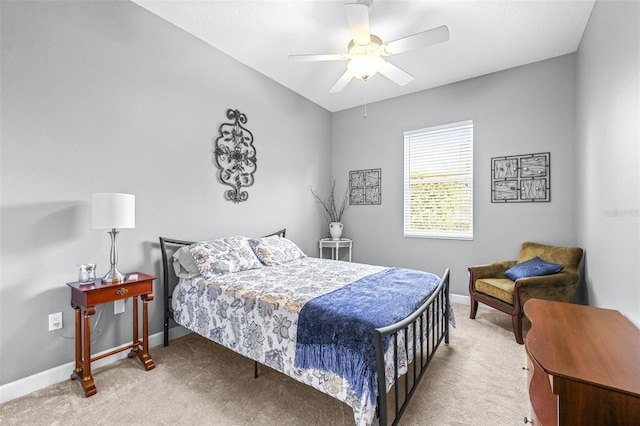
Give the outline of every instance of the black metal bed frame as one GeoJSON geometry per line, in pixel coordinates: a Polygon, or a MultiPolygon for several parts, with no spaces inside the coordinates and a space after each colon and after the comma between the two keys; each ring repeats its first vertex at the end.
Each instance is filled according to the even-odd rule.
{"type": "Polygon", "coordinates": [[[161,237],[159,239],[162,258],[163,270],[164,310],[164,346],[168,346],[169,342],[169,332],[170,320],[174,320],[172,308],[173,289],[170,284],[172,280],[177,282],[177,277],[172,273],[170,277],[170,265],[167,245],[176,246],[187,246],[193,244],[193,242],[161,237]]]}
{"type": "Polygon", "coordinates": [[[385,361],[384,356],[384,343],[387,338],[393,339],[393,362],[394,372],[393,389],[394,415],[391,421],[391,425],[397,425],[436,351],[442,342],[449,343],[449,317],[450,313],[449,280],[450,271],[447,267],[441,279],[440,284],[428,299],[412,314],[403,320],[395,324],[374,330],[374,340],[376,355],[378,390],[378,414],[380,426],[386,426],[388,417],[385,361]],[[413,362],[407,366],[407,373],[401,376],[399,372],[398,357],[399,333],[403,335],[405,354],[413,353],[413,362]],[[401,385],[404,391],[400,396],[400,389],[401,385]],[[399,381],[403,376],[403,386],[399,381]]]}
{"type": "MultiPolygon", "coordinates": [[[[428,299],[412,314],[398,323],[374,330],[374,341],[375,345],[378,382],[378,417],[380,426],[387,426],[388,409],[384,349],[385,340],[389,335],[393,342],[394,387],[392,392],[394,407],[392,425],[397,425],[436,351],[442,342],[449,343],[449,319],[450,309],[449,286],[449,269],[446,269],[437,288],[428,299]],[[407,374],[399,374],[398,355],[398,336],[403,332],[405,352],[414,354],[413,362],[407,366],[407,374]],[[414,337],[410,340],[409,335],[410,330],[414,337]],[[404,393],[398,390],[402,386],[404,393]]],[[[173,272],[168,254],[169,246],[188,246],[195,242],[190,241],[159,237],[162,254],[164,298],[164,347],[169,345],[169,322],[174,319],[171,305],[173,289],[177,283],[177,278],[173,272]]],[[[266,236],[278,235],[285,238],[286,228],[266,236]]],[[[254,377],[258,378],[257,369],[257,361],[254,361],[254,377]]]]}

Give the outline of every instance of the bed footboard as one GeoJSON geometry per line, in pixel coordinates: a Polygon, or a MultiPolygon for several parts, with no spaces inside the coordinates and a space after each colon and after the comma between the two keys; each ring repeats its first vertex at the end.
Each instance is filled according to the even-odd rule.
{"type": "Polygon", "coordinates": [[[449,269],[446,269],[437,288],[425,303],[412,314],[404,320],[386,327],[375,329],[374,335],[377,369],[378,391],[378,416],[380,426],[387,426],[389,411],[387,398],[391,399],[393,407],[391,425],[397,425],[400,419],[441,342],[449,343],[449,311],[450,307],[449,292],[449,269]],[[392,340],[394,386],[387,396],[387,383],[384,353],[384,342],[388,335],[392,340]],[[406,374],[399,374],[398,345],[404,343],[404,349],[407,354],[413,353],[413,362],[407,366],[406,374]]]}

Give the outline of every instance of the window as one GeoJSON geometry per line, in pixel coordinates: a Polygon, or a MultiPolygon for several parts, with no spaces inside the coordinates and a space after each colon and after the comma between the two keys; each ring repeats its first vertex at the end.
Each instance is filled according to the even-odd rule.
{"type": "Polygon", "coordinates": [[[415,237],[473,240],[473,122],[469,120],[440,126],[404,132],[404,237],[415,237]]]}

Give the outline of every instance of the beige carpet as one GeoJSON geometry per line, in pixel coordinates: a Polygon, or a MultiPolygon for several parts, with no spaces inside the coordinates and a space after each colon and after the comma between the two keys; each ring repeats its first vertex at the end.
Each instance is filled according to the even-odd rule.
{"type": "MultiPolygon", "coordinates": [[[[124,359],[94,371],[98,394],[86,399],[78,382],[66,381],[1,405],[0,423],[7,425],[78,425],[82,424],[121,425],[354,425],[351,407],[264,366],[260,366],[258,379],[253,379],[253,362],[196,335],[192,334],[171,342],[169,347],[156,347],[150,351],[156,365],[155,369],[146,373],[137,359],[124,359]]],[[[454,304],[457,328],[452,329],[450,344],[440,347],[401,421],[401,425],[520,425],[528,412],[524,347],[515,343],[509,316],[487,308],[480,307],[476,320],[468,319],[468,306],[454,304]]]]}

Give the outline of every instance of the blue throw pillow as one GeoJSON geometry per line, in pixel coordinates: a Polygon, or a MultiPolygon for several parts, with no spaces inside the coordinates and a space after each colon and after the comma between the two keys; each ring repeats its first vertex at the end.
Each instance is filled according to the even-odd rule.
{"type": "Polygon", "coordinates": [[[522,278],[533,276],[541,276],[554,274],[560,272],[565,266],[548,262],[536,257],[524,262],[516,264],[505,272],[504,275],[510,279],[516,281],[522,278]]]}

